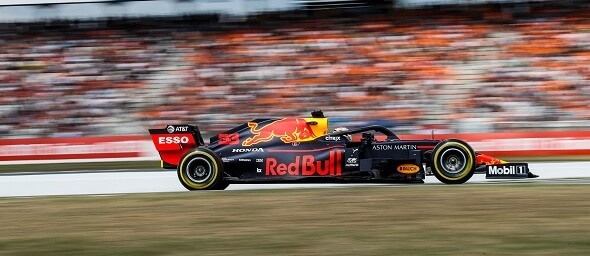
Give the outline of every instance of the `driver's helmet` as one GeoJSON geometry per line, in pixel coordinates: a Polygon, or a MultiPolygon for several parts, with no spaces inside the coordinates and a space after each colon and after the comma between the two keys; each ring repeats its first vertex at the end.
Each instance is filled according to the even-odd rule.
{"type": "MultiPolygon", "coordinates": [[[[345,127],[338,127],[334,129],[333,132],[334,133],[348,131],[349,129],[345,127]]],[[[346,140],[351,141],[352,139],[351,135],[349,134],[345,134],[347,135],[342,135],[346,140]]]]}

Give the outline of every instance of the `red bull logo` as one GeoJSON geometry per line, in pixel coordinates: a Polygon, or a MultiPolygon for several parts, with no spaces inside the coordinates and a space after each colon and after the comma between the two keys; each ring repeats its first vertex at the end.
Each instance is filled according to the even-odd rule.
{"type": "Polygon", "coordinates": [[[311,127],[304,118],[284,118],[270,123],[259,128],[257,123],[247,122],[253,136],[245,139],[242,144],[244,146],[249,146],[269,141],[278,136],[284,143],[292,143],[294,142],[310,140],[316,137],[311,127]]]}
{"type": "Polygon", "coordinates": [[[342,175],[342,151],[331,151],[329,154],[329,158],[324,160],[316,160],[314,156],[312,155],[295,156],[295,161],[288,163],[282,163],[274,158],[266,158],[265,175],[268,176],[282,176],[286,175],[299,176],[338,176],[342,175]]]}
{"type": "Polygon", "coordinates": [[[508,163],[508,162],[486,155],[482,154],[478,154],[476,158],[477,165],[478,164],[492,165],[497,164],[503,164],[508,163]]]}

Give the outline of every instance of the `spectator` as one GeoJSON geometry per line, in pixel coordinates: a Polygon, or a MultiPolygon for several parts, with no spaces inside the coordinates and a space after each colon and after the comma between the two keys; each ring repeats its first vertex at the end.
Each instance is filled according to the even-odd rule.
{"type": "Polygon", "coordinates": [[[429,10],[405,10],[396,16],[338,17],[286,21],[279,18],[268,18],[259,23],[223,24],[195,24],[180,19],[151,22],[116,21],[99,28],[80,28],[27,24],[3,25],[0,29],[0,134],[4,137],[76,136],[145,133],[145,128],[172,122],[198,123],[203,131],[220,131],[255,117],[298,115],[320,108],[338,120],[338,126],[354,126],[377,120],[401,131],[419,131],[433,126],[460,132],[462,120],[478,120],[494,130],[569,128],[574,121],[588,124],[590,99],[589,83],[590,79],[590,14],[571,7],[533,5],[526,17],[511,17],[501,10],[486,6],[463,13],[429,10]]]}

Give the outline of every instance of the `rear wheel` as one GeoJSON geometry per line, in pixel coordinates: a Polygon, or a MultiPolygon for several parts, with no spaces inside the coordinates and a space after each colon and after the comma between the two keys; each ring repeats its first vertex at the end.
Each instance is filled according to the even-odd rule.
{"type": "Polygon", "coordinates": [[[222,180],[223,171],[221,162],[218,156],[211,150],[204,148],[196,148],[186,153],[181,159],[177,172],[180,181],[183,186],[189,190],[223,190],[229,185],[226,181],[222,180]]]}
{"type": "Polygon", "coordinates": [[[475,171],[475,154],[472,148],[466,143],[460,140],[452,139],[442,141],[433,149],[432,156],[432,172],[438,180],[446,184],[460,184],[465,182],[471,178],[475,171]]]}

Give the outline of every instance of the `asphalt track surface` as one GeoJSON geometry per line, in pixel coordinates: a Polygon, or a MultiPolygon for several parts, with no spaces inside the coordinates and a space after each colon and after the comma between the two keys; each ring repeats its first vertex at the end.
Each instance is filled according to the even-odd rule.
{"type": "MultiPolygon", "coordinates": [[[[145,170],[139,171],[133,170],[97,171],[61,172],[43,173],[16,173],[0,175],[0,197],[27,197],[57,195],[112,195],[117,194],[173,192],[188,191],[180,185],[174,170],[145,170]]],[[[535,179],[493,180],[486,180],[484,174],[476,174],[467,184],[479,185],[484,184],[513,183],[517,182],[534,183],[556,183],[579,184],[590,184],[590,161],[585,162],[554,162],[532,163],[528,165],[531,171],[541,177],[535,179]]],[[[361,186],[424,186],[424,184],[322,184],[232,184],[226,190],[286,189],[301,188],[315,188],[361,186]]],[[[444,185],[432,176],[428,176],[424,182],[428,185],[444,185]]]]}

